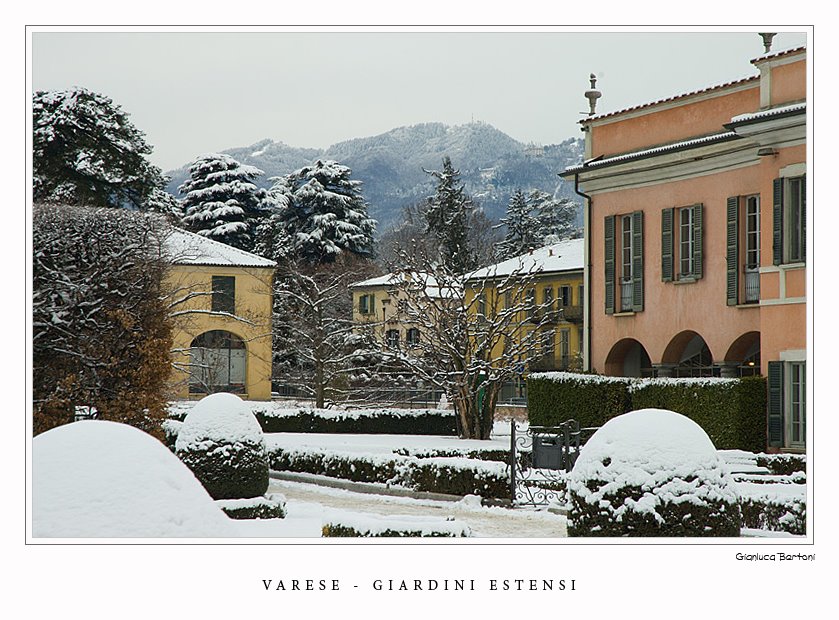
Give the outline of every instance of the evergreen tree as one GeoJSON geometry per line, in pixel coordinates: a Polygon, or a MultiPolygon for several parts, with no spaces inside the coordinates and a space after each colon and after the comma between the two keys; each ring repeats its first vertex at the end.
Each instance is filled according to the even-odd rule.
{"type": "Polygon", "coordinates": [[[253,236],[260,219],[264,217],[270,205],[266,190],[257,187],[253,182],[263,172],[252,166],[243,165],[228,155],[222,154],[206,154],[198,157],[189,167],[190,178],[179,187],[179,192],[184,195],[182,202],[183,216],[182,223],[188,229],[199,234],[241,249],[251,251],[254,245],[253,236]]]}
{"type": "Polygon", "coordinates": [[[528,198],[521,190],[517,190],[510,199],[507,208],[506,216],[500,220],[499,227],[503,225],[506,229],[505,239],[498,246],[498,256],[501,260],[521,255],[534,248],[541,247],[544,236],[539,220],[534,214],[534,205],[532,199],[528,198]]]}
{"type": "Polygon", "coordinates": [[[556,199],[544,191],[536,190],[529,195],[529,200],[536,213],[535,217],[540,237],[540,245],[546,245],[574,237],[577,232],[576,221],[577,204],[565,198],[556,199]]]}
{"type": "Polygon", "coordinates": [[[428,198],[428,206],[424,213],[426,224],[426,232],[431,234],[436,238],[439,256],[442,263],[455,273],[463,273],[477,266],[468,244],[468,227],[469,213],[473,206],[470,198],[465,192],[464,186],[460,179],[460,171],[453,168],[450,158],[446,155],[443,159],[443,167],[441,171],[425,171],[438,179],[435,195],[428,198]]]}
{"type": "Polygon", "coordinates": [[[159,209],[165,212],[171,205],[162,194],[167,180],[158,168],[145,159],[152,151],[142,132],[135,128],[124,111],[108,97],[82,88],[74,88],[66,91],[37,91],[33,98],[33,198],[35,202],[106,207],[121,207],[137,209],[159,209]]]}
{"type": "Polygon", "coordinates": [[[284,239],[289,246],[289,256],[311,264],[331,263],[344,253],[367,259],[374,255],[374,237],[376,222],[368,216],[367,205],[361,193],[361,182],[350,178],[351,169],[334,161],[317,161],[313,164],[302,168],[286,176],[286,188],[277,188],[277,192],[287,196],[287,204],[278,207],[276,223],[281,224],[282,232],[274,232],[275,239],[284,239]]]}
{"type": "Polygon", "coordinates": [[[279,262],[292,258],[293,242],[285,230],[284,219],[284,210],[289,208],[291,200],[291,191],[287,177],[272,177],[273,186],[268,190],[268,197],[269,209],[256,228],[255,235],[254,252],[266,258],[279,262]]]}

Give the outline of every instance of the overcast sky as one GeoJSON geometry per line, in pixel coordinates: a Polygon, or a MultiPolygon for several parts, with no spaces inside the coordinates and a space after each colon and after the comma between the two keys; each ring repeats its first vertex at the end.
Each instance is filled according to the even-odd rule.
{"type": "MultiPolygon", "coordinates": [[[[484,120],[519,141],[549,144],[581,135],[577,123],[588,106],[584,96],[590,72],[598,76],[597,88],[604,93],[596,109],[599,114],[756,74],[750,60],[764,53],[756,32],[664,33],[501,32],[497,33],[386,32],[292,33],[287,32],[205,33],[161,32],[33,32],[32,37],[32,86],[36,91],[82,86],[109,96],[125,110],[153,147],[152,161],[165,170],[176,168],[202,153],[251,144],[265,137],[299,147],[325,147],[342,140],[379,134],[399,126],[438,121],[454,125],[484,120]]],[[[782,33],[775,38],[773,52],[805,44],[805,33],[782,33]]]]}

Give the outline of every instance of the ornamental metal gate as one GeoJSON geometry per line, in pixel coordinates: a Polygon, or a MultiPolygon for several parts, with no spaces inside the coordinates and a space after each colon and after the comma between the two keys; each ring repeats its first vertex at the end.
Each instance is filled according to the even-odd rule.
{"type": "Polygon", "coordinates": [[[511,501],[513,506],[538,506],[561,502],[564,486],[564,475],[572,469],[582,446],[597,428],[580,428],[579,423],[573,419],[556,426],[549,427],[531,426],[522,430],[518,428],[515,421],[511,421],[510,460],[507,467],[510,473],[510,483],[511,501]]]}

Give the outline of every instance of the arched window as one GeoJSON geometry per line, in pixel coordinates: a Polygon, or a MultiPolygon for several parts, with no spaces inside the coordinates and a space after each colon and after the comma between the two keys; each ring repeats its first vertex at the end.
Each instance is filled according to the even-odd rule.
{"type": "Polygon", "coordinates": [[[245,393],[246,359],[246,347],[244,341],[232,333],[221,330],[212,330],[197,336],[192,342],[190,352],[190,393],[213,393],[218,392],[245,393]]]}

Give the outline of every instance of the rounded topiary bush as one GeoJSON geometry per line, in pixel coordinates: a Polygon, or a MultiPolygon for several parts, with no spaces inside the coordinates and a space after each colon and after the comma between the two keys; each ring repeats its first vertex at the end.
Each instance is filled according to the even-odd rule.
{"type": "Polygon", "coordinates": [[[192,471],[214,499],[229,499],[250,498],[263,495],[268,487],[268,466],[263,433],[259,424],[244,402],[236,395],[225,393],[208,395],[197,403],[186,417],[180,430],[175,446],[175,452],[192,471]]]}
{"type": "Polygon", "coordinates": [[[568,536],[660,536],[675,537],[698,536],[740,536],[740,509],[734,483],[707,434],[695,422],[680,414],[662,409],[642,409],[613,418],[600,428],[585,445],[567,481],[569,508],[568,536]]]}

